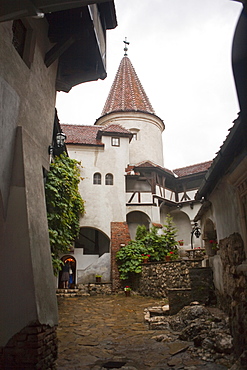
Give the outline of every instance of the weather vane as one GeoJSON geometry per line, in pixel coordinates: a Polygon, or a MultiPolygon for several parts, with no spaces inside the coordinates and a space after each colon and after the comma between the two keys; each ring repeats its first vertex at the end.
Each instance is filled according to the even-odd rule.
{"type": "Polygon", "coordinates": [[[127,40],[127,37],[125,37],[125,41],[123,41],[125,45],[124,50],[125,54],[124,52],[124,56],[127,56],[128,47],[126,46],[130,44],[127,40]]]}

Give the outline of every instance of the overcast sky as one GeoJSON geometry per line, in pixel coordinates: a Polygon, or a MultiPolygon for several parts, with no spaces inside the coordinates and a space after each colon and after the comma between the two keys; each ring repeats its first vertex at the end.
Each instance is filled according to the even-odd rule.
{"type": "Polygon", "coordinates": [[[166,128],[163,134],[164,152],[164,167],[173,169],[213,159],[226,137],[229,129],[239,110],[231,66],[231,50],[233,35],[238,18],[242,8],[242,4],[229,0],[115,0],[116,11],[118,22],[117,28],[107,31],[107,77],[104,81],[88,82],[75,87],[68,93],[58,93],[57,100],[58,115],[61,123],[92,125],[100,115],[119,65],[124,53],[124,46],[123,41],[126,36],[130,43],[128,55],[157,115],[163,120],[166,128]]]}

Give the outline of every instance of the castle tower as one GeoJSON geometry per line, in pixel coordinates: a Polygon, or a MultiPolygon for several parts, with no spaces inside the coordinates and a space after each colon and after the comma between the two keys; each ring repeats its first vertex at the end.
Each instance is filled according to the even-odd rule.
{"type": "Polygon", "coordinates": [[[162,133],[165,127],[163,122],[156,114],[142,86],[129,58],[125,55],[121,61],[107,99],[100,118],[96,120],[95,125],[106,126],[110,124],[118,124],[129,130],[133,133],[133,138],[130,144],[130,163],[131,165],[148,160],[163,166],[163,156],[162,133]]]}

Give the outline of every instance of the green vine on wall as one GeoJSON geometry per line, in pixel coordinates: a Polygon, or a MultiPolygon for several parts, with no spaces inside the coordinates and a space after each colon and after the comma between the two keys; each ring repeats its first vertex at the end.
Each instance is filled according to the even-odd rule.
{"type": "Polygon", "coordinates": [[[142,269],[142,263],[145,255],[149,255],[149,261],[162,261],[169,252],[177,253],[177,245],[176,236],[177,230],[174,225],[172,217],[168,214],[165,221],[165,225],[161,228],[162,232],[158,233],[158,227],[152,227],[149,232],[144,225],[138,225],[136,233],[136,239],[131,241],[117,252],[116,257],[120,274],[120,279],[125,280],[129,278],[131,273],[141,273],[142,269]]]}
{"type": "Polygon", "coordinates": [[[61,267],[60,254],[68,252],[72,244],[79,234],[80,227],[79,222],[80,216],[84,214],[84,202],[79,192],[78,188],[81,177],[80,176],[80,162],[70,158],[64,154],[59,155],[61,156],[56,156],[53,163],[51,163],[47,177],[45,187],[46,200],[48,224],[51,250],[54,273],[56,276],[61,267]]]}

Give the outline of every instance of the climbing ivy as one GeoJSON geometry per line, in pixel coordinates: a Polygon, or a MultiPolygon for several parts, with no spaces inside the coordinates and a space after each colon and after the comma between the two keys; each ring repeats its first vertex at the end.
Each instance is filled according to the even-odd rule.
{"type": "Polygon", "coordinates": [[[131,273],[140,273],[142,270],[141,265],[146,254],[149,255],[149,261],[157,261],[164,260],[165,257],[169,252],[177,250],[176,234],[177,230],[174,225],[172,217],[168,214],[166,218],[165,223],[162,229],[162,232],[158,233],[159,228],[153,227],[148,231],[144,225],[138,225],[136,233],[136,239],[131,241],[117,252],[116,257],[120,274],[120,279],[125,280],[129,278],[131,273]]]}
{"type": "Polygon", "coordinates": [[[46,202],[48,223],[51,251],[54,272],[55,276],[61,268],[62,263],[59,258],[60,254],[68,252],[70,247],[79,234],[79,216],[84,214],[84,202],[79,193],[78,187],[80,180],[80,170],[79,168],[80,162],[70,158],[64,154],[59,155],[61,156],[56,156],[53,163],[51,163],[47,177],[45,187],[46,202]]]}

